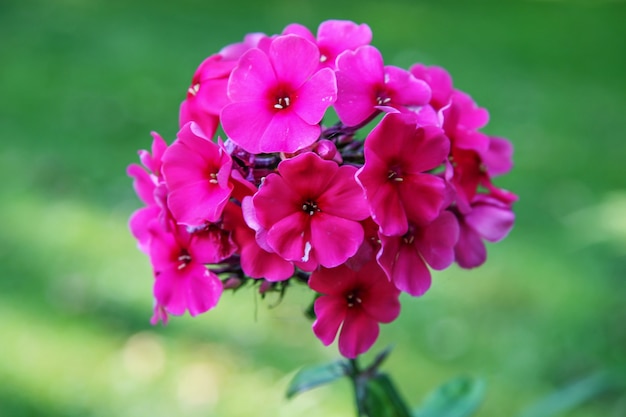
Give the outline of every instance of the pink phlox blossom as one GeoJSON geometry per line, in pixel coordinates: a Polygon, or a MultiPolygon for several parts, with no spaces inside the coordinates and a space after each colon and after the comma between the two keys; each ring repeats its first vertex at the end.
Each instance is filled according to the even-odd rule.
{"type": "Polygon", "coordinates": [[[313,331],[324,345],[331,345],[339,331],[339,351],[344,357],[353,358],[369,350],[376,340],[379,334],[379,323],[390,323],[398,317],[400,310],[399,296],[400,292],[389,282],[384,273],[373,260],[358,271],[354,271],[344,265],[331,269],[321,268],[312,273],[309,282],[310,288],[322,294],[314,303],[314,308],[316,319],[313,325],[313,331]]]}
{"type": "Polygon", "coordinates": [[[283,34],[293,34],[298,35],[314,43],[318,46],[320,53],[320,67],[328,67],[335,70],[336,58],[343,52],[347,50],[354,50],[361,46],[368,45],[372,39],[372,34],[371,30],[367,24],[356,24],[355,22],[344,20],[327,20],[319,25],[317,33],[317,38],[305,27],[299,24],[290,24],[284,29],[283,34]]]}
{"type": "Polygon", "coordinates": [[[380,226],[381,233],[390,236],[401,236],[407,232],[409,221],[420,225],[429,223],[439,215],[445,200],[445,185],[442,178],[427,172],[441,165],[448,155],[449,143],[441,130],[433,126],[420,127],[415,124],[416,115],[409,114],[387,114],[365,139],[365,163],[357,172],[357,180],[364,190],[368,201],[373,220],[380,226]]]}
{"type": "Polygon", "coordinates": [[[162,156],[167,148],[167,144],[158,133],[153,132],[152,153],[142,149],[138,153],[143,167],[137,164],[130,164],[127,169],[127,174],[133,178],[133,186],[139,198],[146,206],[135,211],[131,216],[129,222],[129,227],[133,235],[137,240],[139,249],[144,253],[148,253],[150,236],[148,231],[149,225],[152,221],[156,221],[161,217],[165,215],[163,211],[163,201],[162,196],[165,185],[161,174],[162,156]]]}
{"type": "Polygon", "coordinates": [[[449,105],[454,90],[452,78],[446,70],[437,66],[426,66],[422,64],[415,64],[409,70],[412,75],[418,79],[425,81],[429,86],[432,92],[430,104],[436,111],[438,111],[449,105]]]}
{"type": "Polygon", "coordinates": [[[228,94],[231,101],[221,112],[221,119],[224,130],[231,140],[250,153],[293,152],[310,145],[319,138],[321,130],[319,124],[328,107],[335,102],[337,95],[335,75],[331,69],[325,68],[318,71],[319,51],[314,44],[301,37],[294,35],[285,35],[273,39],[267,52],[257,48],[253,48],[244,54],[230,76],[228,87],[228,94]]]}
{"type": "Polygon", "coordinates": [[[219,124],[219,116],[222,109],[229,101],[227,94],[227,85],[229,76],[236,65],[241,55],[251,48],[255,47],[268,36],[260,33],[254,33],[246,36],[242,42],[226,46],[217,54],[212,55],[207,58],[199,65],[192,78],[191,84],[187,91],[186,99],[181,104],[179,118],[180,128],[191,121],[197,122],[208,137],[213,137],[219,124]]]}
{"type": "Polygon", "coordinates": [[[431,96],[430,89],[425,82],[416,78],[406,70],[393,66],[384,66],[381,53],[374,46],[366,45],[359,48],[355,51],[346,51],[337,58],[337,79],[338,97],[334,107],[341,122],[349,126],[356,126],[368,121],[380,110],[391,111],[422,106],[428,104],[431,96]]]}
{"type": "Polygon", "coordinates": [[[281,162],[277,169],[278,173],[268,175],[259,190],[253,198],[253,204],[258,224],[267,231],[265,238],[267,245],[276,253],[288,261],[298,262],[300,267],[307,270],[312,270],[318,265],[329,267],[338,266],[354,255],[362,242],[364,234],[360,221],[368,217],[368,208],[362,193],[354,178],[356,168],[348,165],[339,166],[334,162],[321,159],[318,155],[309,152],[281,162]]]}
{"type": "Polygon", "coordinates": [[[382,245],[377,257],[378,262],[388,277],[398,289],[414,296],[422,296],[431,286],[431,275],[427,265],[438,271],[447,268],[454,260],[454,249],[459,237],[459,226],[454,216],[450,212],[444,211],[430,224],[420,227],[410,223],[407,233],[402,236],[391,236],[379,235],[382,245]]]}
{"type": "Polygon", "coordinates": [[[163,172],[169,193],[167,201],[168,206],[178,223],[193,226],[201,225],[207,222],[215,222],[219,220],[223,209],[230,197],[233,186],[229,180],[231,172],[232,160],[223,147],[211,141],[196,123],[190,122],[179,131],[176,141],[168,148],[163,157],[163,172]]]}
{"type": "Polygon", "coordinates": [[[155,280],[153,291],[157,305],[162,307],[167,314],[181,315],[188,311],[193,316],[200,314],[212,308],[217,304],[222,292],[222,283],[216,274],[207,269],[203,264],[211,262],[217,258],[215,254],[207,250],[206,236],[188,233],[183,226],[179,226],[170,232],[164,229],[157,223],[151,223],[150,258],[154,271],[155,280]]]}
{"type": "Polygon", "coordinates": [[[484,241],[496,242],[506,237],[513,227],[515,216],[509,204],[490,195],[479,194],[475,196],[471,204],[470,210],[464,213],[453,207],[452,211],[458,219],[460,231],[459,240],[455,247],[455,261],[463,268],[473,268],[481,265],[485,262],[487,255],[484,241]]]}
{"type": "Polygon", "coordinates": [[[236,206],[229,210],[228,215],[224,217],[229,227],[234,233],[234,239],[239,247],[240,263],[242,269],[245,274],[253,278],[264,278],[271,282],[284,280],[293,276],[295,269],[292,262],[287,261],[277,254],[272,251],[265,243],[264,231],[257,222],[252,204],[252,196],[244,197],[241,207],[236,206]]]}

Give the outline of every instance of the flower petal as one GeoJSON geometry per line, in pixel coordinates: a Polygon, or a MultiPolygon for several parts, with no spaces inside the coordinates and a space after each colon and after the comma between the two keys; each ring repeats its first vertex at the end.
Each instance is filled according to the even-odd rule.
{"type": "Polygon", "coordinates": [[[314,310],[317,318],[313,325],[313,332],[322,342],[326,346],[330,345],[334,340],[341,324],[346,314],[347,306],[344,300],[338,297],[332,296],[322,296],[315,301],[314,306],[314,310]]]}
{"type": "Polygon", "coordinates": [[[359,308],[348,308],[339,336],[339,351],[345,357],[350,358],[354,358],[370,349],[375,342],[379,334],[379,323],[372,319],[359,308]]]}

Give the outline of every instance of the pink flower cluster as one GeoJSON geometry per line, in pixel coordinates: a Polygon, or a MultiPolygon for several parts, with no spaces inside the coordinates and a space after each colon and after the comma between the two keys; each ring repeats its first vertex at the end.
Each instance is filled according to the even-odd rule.
{"type": "Polygon", "coordinates": [[[133,213],[129,224],[141,250],[148,255],[154,268],[154,322],[167,322],[169,315],[200,314],[216,306],[223,290],[259,282],[261,292],[284,287],[290,279],[305,283],[315,292],[313,333],[327,346],[338,336],[340,352],[350,359],[368,350],[378,337],[379,324],[393,321],[400,313],[399,295],[402,291],[416,297],[424,294],[431,286],[431,269],[442,270],[455,262],[464,269],[481,265],[486,259],[485,241],[495,242],[507,236],[515,220],[511,207],[517,196],[492,184],[492,178],[511,170],[512,144],[479,131],[488,122],[488,111],[477,106],[468,94],[455,89],[445,69],[415,64],[408,70],[385,64],[381,53],[370,44],[372,36],[369,26],[348,21],[323,21],[315,35],[301,25],[291,24],[280,35],[248,34],[243,42],[231,45],[208,57],[197,69],[180,109],[180,130],[171,146],[155,133],[151,152],[139,151],[143,167],[133,164],[128,169],[138,195],[146,206],[133,213]],[[339,121],[329,127],[322,122],[332,107],[339,121]],[[215,137],[220,126],[226,137],[215,137]]]}

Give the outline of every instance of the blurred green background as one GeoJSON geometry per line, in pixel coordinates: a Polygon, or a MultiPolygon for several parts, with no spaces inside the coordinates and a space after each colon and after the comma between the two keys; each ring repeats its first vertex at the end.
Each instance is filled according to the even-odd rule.
{"type": "Polygon", "coordinates": [[[435,275],[432,290],[420,299],[403,298],[402,318],[384,327],[373,353],[393,343],[396,348],[384,368],[394,376],[408,402],[417,406],[432,388],[459,374],[483,376],[489,391],[478,416],[512,416],[553,391],[594,375],[610,375],[605,390],[566,416],[626,417],[626,3],[614,1],[329,1],[267,0],[262,2],[67,0],[0,0],[0,402],[0,416],[340,416],[353,415],[349,384],[340,382],[287,401],[283,394],[288,380],[299,367],[337,358],[336,347],[324,348],[313,336],[302,313],[309,294],[295,286],[278,307],[275,299],[260,300],[251,289],[225,294],[217,309],[199,318],[173,318],[168,327],[150,327],[152,279],[148,261],[136,248],[125,223],[138,204],[124,167],[137,160],[136,150],[151,146],[150,130],[158,130],[170,143],[176,134],[178,106],[201,59],[253,31],[278,34],[288,23],[299,22],[314,30],[323,19],[338,18],[368,23],[387,63],[406,67],[415,62],[442,65],[450,71],[457,87],[471,94],[492,116],[486,132],[510,138],[516,146],[514,173],[495,182],[520,194],[517,225],[506,241],[489,247],[490,258],[484,267],[468,272],[455,267],[435,275]]]}

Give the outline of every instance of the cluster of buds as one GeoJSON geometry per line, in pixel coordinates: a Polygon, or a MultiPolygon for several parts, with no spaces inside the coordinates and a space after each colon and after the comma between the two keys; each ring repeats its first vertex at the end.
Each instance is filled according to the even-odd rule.
{"type": "Polygon", "coordinates": [[[139,151],[142,166],[133,163],[127,170],[144,205],[131,216],[130,227],[140,249],[149,256],[154,272],[154,323],[168,321],[168,315],[201,314],[215,307],[224,289],[235,288],[249,282],[260,283],[260,292],[285,287],[292,279],[306,284],[315,293],[313,333],[327,346],[337,338],[341,355],[352,358],[368,350],[378,337],[380,323],[392,322],[400,313],[400,292],[420,297],[431,285],[431,269],[442,270],[455,262],[464,269],[479,266],[487,259],[484,241],[497,241],[505,237],[513,226],[515,195],[492,184],[492,178],[510,171],[512,147],[508,141],[479,132],[488,122],[488,111],[477,106],[469,95],[454,88],[449,74],[442,68],[415,64],[408,70],[385,64],[379,51],[370,45],[372,34],[368,25],[332,20],[321,23],[316,36],[299,24],[288,25],[280,35],[253,34],[209,57],[197,68],[179,112],[180,129],[171,146],[155,133],[151,152],[139,151]],[[338,123],[323,124],[333,108],[338,123]]]}

